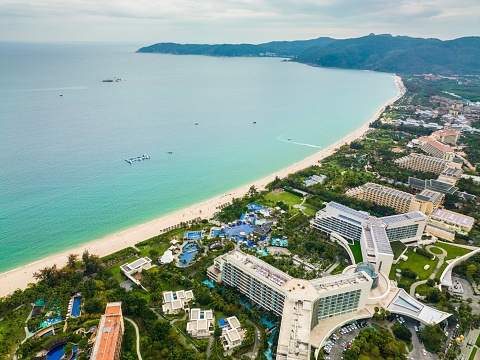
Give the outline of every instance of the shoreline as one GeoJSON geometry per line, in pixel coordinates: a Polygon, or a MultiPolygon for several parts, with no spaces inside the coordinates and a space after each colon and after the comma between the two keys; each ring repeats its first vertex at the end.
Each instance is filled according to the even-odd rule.
{"type": "Polygon", "coordinates": [[[55,264],[59,267],[66,265],[68,254],[76,253],[80,256],[86,249],[90,253],[102,257],[110,254],[162,233],[161,230],[198,217],[210,219],[214,213],[218,211],[217,207],[226,203],[231,203],[233,198],[239,198],[248,192],[249,188],[253,185],[259,190],[264,190],[266,185],[274,180],[276,176],[283,178],[290,174],[318,164],[321,160],[335,153],[334,149],[363,137],[368,130],[371,123],[378,119],[386,107],[390,105],[403,96],[406,90],[399,76],[393,74],[398,91],[396,96],[381,107],[367,123],[352,133],[326,148],[294,164],[261,179],[240,187],[227,194],[221,195],[179,211],[100,239],[95,240],[77,247],[0,274],[0,297],[6,296],[17,289],[25,289],[29,283],[34,282],[33,273],[45,267],[50,267],[55,264]]]}

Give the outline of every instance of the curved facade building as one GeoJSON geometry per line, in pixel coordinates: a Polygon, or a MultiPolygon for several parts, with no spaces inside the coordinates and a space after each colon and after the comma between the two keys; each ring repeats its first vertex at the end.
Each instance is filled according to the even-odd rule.
{"type": "Polygon", "coordinates": [[[379,274],[375,272],[375,266],[372,264],[368,262],[360,262],[362,263],[358,263],[355,272],[358,272],[363,271],[372,278],[373,281],[371,289],[375,289],[378,285],[379,281],[379,277],[378,279],[379,274]]]}

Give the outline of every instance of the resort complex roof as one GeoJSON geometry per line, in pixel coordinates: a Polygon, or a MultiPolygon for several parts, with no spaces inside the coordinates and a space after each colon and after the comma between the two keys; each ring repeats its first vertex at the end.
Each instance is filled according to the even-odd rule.
{"type": "Polygon", "coordinates": [[[441,311],[423,304],[408,294],[404,289],[400,289],[396,295],[387,307],[387,309],[393,313],[403,314],[414,318],[425,324],[440,323],[452,315],[452,314],[441,311]]]}
{"type": "Polygon", "coordinates": [[[472,227],[474,223],[475,220],[473,218],[460,214],[446,210],[442,209],[436,209],[431,213],[431,217],[434,217],[440,219],[444,221],[453,223],[453,224],[462,226],[467,227],[472,227]]]}
{"type": "Polygon", "coordinates": [[[381,218],[381,221],[385,224],[390,224],[404,221],[418,218],[418,219],[427,217],[424,214],[419,211],[415,211],[415,212],[390,216],[385,217],[381,218]]]}
{"type": "Polygon", "coordinates": [[[359,211],[352,209],[348,207],[335,202],[330,202],[328,205],[333,208],[335,209],[346,213],[362,219],[366,219],[370,216],[369,215],[359,211]]]}

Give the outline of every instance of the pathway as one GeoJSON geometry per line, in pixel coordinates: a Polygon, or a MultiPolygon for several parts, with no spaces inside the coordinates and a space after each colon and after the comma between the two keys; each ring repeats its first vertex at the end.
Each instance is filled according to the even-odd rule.
{"type": "MultiPolygon", "coordinates": [[[[442,248],[432,245],[426,246],[426,250],[430,253],[438,257],[439,261],[434,271],[429,277],[429,279],[434,279],[437,273],[443,264],[444,260],[447,255],[447,251],[442,248]],[[441,255],[433,253],[433,252],[429,249],[434,248],[441,250],[442,254],[441,255]]],[[[427,283],[428,279],[424,280],[418,281],[412,284],[410,288],[410,295],[415,298],[415,290],[417,286],[423,284],[427,283]]]]}
{"type": "Polygon", "coordinates": [[[187,316],[187,314],[186,313],[182,319],[173,319],[171,320],[167,318],[159,312],[154,308],[150,308],[157,316],[157,317],[165,320],[169,322],[182,336],[180,338],[182,342],[185,346],[189,347],[195,350],[195,352],[199,353],[199,351],[196,344],[179,328],[174,324],[175,322],[185,320],[187,316]]]}
{"type": "Polygon", "coordinates": [[[330,274],[340,263],[340,261],[338,257],[336,257],[336,262],[330,267],[326,270],[326,273],[330,274]]]}
{"type": "Polygon", "coordinates": [[[248,322],[254,326],[255,332],[255,343],[253,348],[254,349],[244,354],[245,355],[250,358],[254,360],[257,356],[260,340],[260,332],[256,325],[251,321],[249,319],[248,322]]]}
{"type": "Polygon", "coordinates": [[[125,319],[126,320],[130,322],[135,328],[136,334],[136,347],[137,355],[139,360],[142,360],[142,357],[140,351],[140,339],[139,330],[137,324],[132,320],[126,317],[124,317],[125,319]]]}
{"type": "Polygon", "coordinates": [[[209,358],[211,354],[211,347],[214,339],[213,336],[210,336],[208,340],[208,343],[206,353],[207,357],[209,358]]]}

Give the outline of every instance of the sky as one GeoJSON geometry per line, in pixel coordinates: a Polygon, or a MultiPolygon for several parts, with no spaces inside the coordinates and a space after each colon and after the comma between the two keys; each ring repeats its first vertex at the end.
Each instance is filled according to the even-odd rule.
{"type": "Polygon", "coordinates": [[[0,0],[0,41],[60,41],[64,42],[83,41],[133,42],[147,45],[158,42],[201,43],[259,43],[278,40],[310,39],[325,36],[336,38],[360,37],[370,33],[430,37],[446,40],[466,36],[478,36],[480,32],[480,0],[475,0],[0,0]]]}

